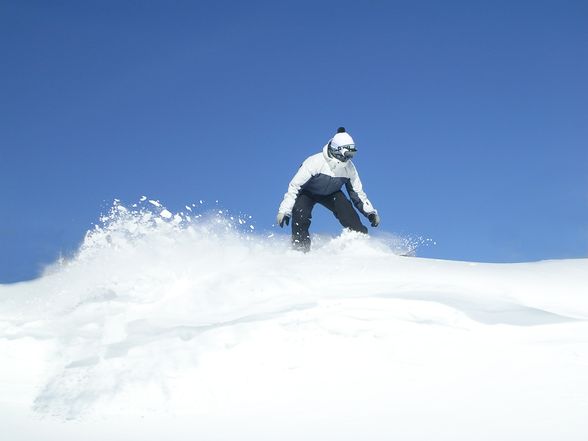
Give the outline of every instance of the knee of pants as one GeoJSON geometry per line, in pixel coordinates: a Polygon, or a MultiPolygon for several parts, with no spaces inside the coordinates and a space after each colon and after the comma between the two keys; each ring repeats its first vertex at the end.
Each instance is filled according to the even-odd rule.
{"type": "Polygon", "coordinates": [[[294,210],[296,211],[293,211],[293,215],[291,220],[292,222],[292,227],[298,226],[299,227],[308,227],[311,223],[311,215],[308,213],[303,212],[303,210],[298,211],[294,210]]]}
{"type": "Polygon", "coordinates": [[[311,223],[310,219],[293,219],[292,222],[292,230],[295,231],[303,231],[308,230],[311,224],[311,223]]]}

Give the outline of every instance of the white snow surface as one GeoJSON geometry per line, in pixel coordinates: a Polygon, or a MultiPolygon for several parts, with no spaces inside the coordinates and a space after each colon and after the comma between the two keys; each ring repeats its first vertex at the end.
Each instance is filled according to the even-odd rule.
{"type": "Polygon", "coordinates": [[[588,258],[515,264],[488,264],[437,260],[400,256],[402,241],[345,233],[335,238],[319,238],[309,255],[289,250],[287,236],[252,233],[250,217],[198,216],[195,220],[175,213],[173,217],[148,209],[128,210],[117,202],[101,224],[88,233],[76,256],[51,266],[38,280],[0,286],[0,421],[3,440],[332,440],[588,440],[588,258]]]}

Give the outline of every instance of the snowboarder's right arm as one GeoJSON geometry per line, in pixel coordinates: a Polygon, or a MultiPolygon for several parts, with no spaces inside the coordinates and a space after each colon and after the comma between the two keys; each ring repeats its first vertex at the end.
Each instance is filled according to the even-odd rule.
{"type": "Polygon", "coordinates": [[[312,172],[309,161],[310,158],[303,162],[299,169],[292,179],[289,184],[287,193],[285,193],[284,198],[279,208],[279,213],[289,216],[291,216],[292,210],[301,187],[312,177],[312,172]]]}

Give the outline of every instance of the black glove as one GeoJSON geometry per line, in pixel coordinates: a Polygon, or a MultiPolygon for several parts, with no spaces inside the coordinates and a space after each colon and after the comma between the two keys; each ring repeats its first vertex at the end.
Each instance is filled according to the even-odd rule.
{"type": "Polygon", "coordinates": [[[368,219],[370,222],[372,227],[376,227],[378,226],[380,222],[380,218],[378,214],[374,212],[375,213],[371,213],[368,215],[368,219]]]}
{"type": "Polygon", "coordinates": [[[277,222],[279,226],[283,228],[284,224],[289,225],[290,218],[291,217],[283,213],[278,213],[277,218],[277,222]]]}

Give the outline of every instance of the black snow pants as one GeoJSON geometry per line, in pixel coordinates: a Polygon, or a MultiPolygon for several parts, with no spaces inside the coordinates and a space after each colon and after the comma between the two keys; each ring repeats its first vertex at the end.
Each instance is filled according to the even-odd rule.
{"type": "Polygon", "coordinates": [[[350,200],[340,190],[327,196],[318,196],[304,191],[300,192],[297,198],[292,211],[292,243],[294,248],[306,252],[310,250],[311,241],[309,231],[312,215],[312,210],[317,202],[331,211],[339,221],[342,226],[351,230],[367,234],[368,230],[362,223],[350,200]]]}

